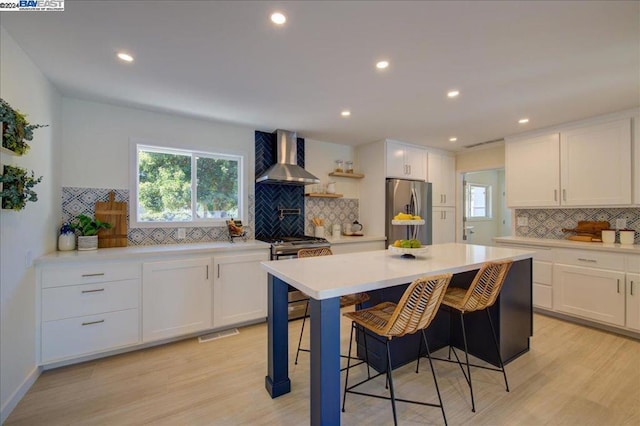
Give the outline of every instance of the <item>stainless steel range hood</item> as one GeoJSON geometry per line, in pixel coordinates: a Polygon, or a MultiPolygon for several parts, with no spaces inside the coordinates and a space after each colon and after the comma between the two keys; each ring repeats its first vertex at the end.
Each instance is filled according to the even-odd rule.
{"type": "Polygon", "coordinates": [[[277,184],[304,185],[321,183],[319,179],[299,166],[297,164],[297,133],[284,130],[276,130],[277,138],[276,148],[277,150],[277,163],[272,166],[260,176],[256,178],[256,183],[277,184]]]}

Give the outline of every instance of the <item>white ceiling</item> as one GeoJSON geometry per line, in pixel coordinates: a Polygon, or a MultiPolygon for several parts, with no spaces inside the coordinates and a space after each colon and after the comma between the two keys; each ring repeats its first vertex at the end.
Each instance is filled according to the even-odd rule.
{"type": "Polygon", "coordinates": [[[389,138],[451,150],[533,129],[640,106],[640,1],[435,2],[365,1],[233,2],[203,1],[65,1],[65,12],[2,12],[0,22],[63,95],[232,123],[267,131],[282,128],[297,131],[300,137],[353,145],[389,138]],[[278,29],[268,19],[274,10],[284,11],[289,22],[278,29]],[[115,52],[125,49],[136,57],[131,65],[115,60],[115,52]],[[374,68],[375,62],[387,58],[392,65],[383,73],[374,68]],[[457,100],[447,99],[446,92],[455,88],[462,92],[457,100]],[[351,118],[340,117],[340,110],[347,108],[353,112],[351,118]],[[527,116],[531,121],[527,126],[517,124],[517,119],[527,116]],[[454,144],[447,141],[453,135],[459,140],[454,144]]]}

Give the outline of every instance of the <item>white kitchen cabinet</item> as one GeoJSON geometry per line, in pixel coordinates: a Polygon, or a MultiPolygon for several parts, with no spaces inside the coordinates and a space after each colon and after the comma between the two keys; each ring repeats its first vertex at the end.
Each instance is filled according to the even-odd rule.
{"type": "Polygon", "coordinates": [[[574,129],[561,132],[560,154],[561,162],[560,167],[561,175],[562,197],[561,204],[567,206],[594,205],[622,205],[631,203],[631,126],[630,119],[623,119],[574,129]],[[595,168],[598,172],[594,173],[595,168]]]}
{"type": "Polygon", "coordinates": [[[143,341],[147,342],[172,337],[204,330],[211,327],[211,302],[212,298],[211,257],[200,257],[143,263],[142,295],[143,323],[143,341]]]}
{"type": "Polygon", "coordinates": [[[343,237],[342,240],[330,240],[331,246],[331,250],[333,254],[341,254],[361,252],[380,250],[386,249],[386,242],[384,239],[373,241],[358,241],[356,237],[350,237],[353,239],[346,243],[344,239],[349,237],[343,237]]]}
{"type": "Polygon", "coordinates": [[[625,118],[616,120],[578,126],[557,132],[528,138],[517,138],[508,140],[505,149],[505,169],[508,207],[596,206],[605,205],[629,205],[632,201],[631,169],[632,164],[631,135],[631,118],[625,118]]]}
{"type": "Polygon", "coordinates": [[[634,164],[632,174],[633,177],[632,184],[634,192],[634,201],[633,201],[635,205],[640,205],[640,117],[635,117],[633,120],[633,142],[634,160],[634,164]]]}
{"type": "Polygon", "coordinates": [[[266,318],[267,314],[267,273],[261,267],[260,262],[269,260],[269,256],[266,251],[252,253],[214,256],[213,315],[213,324],[215,328],[266,318]]]}
{"type": "Polygon", "coordinates": [[[432,202],[434,207],[439,206],[446,206],[455,207],[455,157],[437,154],[429,152],[427,155],[428,161],[427,160],[428,181],[432,183],[432,202]]]}
{"type": "Polygon", "coordinates": [[[640,331],[640,273],[626,273],[626,326],[631,329],[636,331],[640,331]]]}
{"type": "Polygon", "coordinates": [[[432,210],[432,244],[438,244],[455,242],[456,237],[455,226],[455,208],[449,207],[434,207],[432,210]]]}
{"type": "Polygon", "coordinates": [[[536,207],[559,206],[560,197],[560,177],[559,173],[560,161],[560,137],[557,132],[545,135],[509,142],[505,146],[505,173],[507,206],[512,207],[536,207]]]}
{"type": "Polygon", "coordinates": [[[105,262],[70,266],[65,265],[43,268],[40,274],[40,363],[46,364],[134,345],[140,342],[139,324],[140,292],[140,263],[115,263],[105,262]]]}
{"type": "Polygon", "coordinates": [[[426,164],[426,150],[416,147],[392,141],[386,141],[386,176],[392,178],[419,180],[427,181],[426,164]]]}

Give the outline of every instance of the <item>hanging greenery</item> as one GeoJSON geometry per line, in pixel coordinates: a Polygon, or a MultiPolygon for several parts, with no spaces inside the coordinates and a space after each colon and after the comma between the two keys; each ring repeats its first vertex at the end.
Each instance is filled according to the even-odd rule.
{"type": "Polygon", "coordinates": [[[29,176],[28,171],[20,167],[5,165],[3,169],[3,173],[0,177],[0,183],[2,183],[2,190],[0,191],[1,205],[3,209],[21,210],[24,209],[27,201],[37,202],[37,193],[31,189],[42,181],[42,176],[36,179],[33,170],[29,176]]]}
{"type": "Polygon", "coordinates": [[[33,140],[33,130],[39,128],[48,126],[49,125],[29,124],[26,119],[26,115],[14,109],[4,100],[0,98],[0,122],[2,122],[2,146],[7,149],[12,151],[18,155],[24,155],[31,147],[25,142],[33,140]]]}

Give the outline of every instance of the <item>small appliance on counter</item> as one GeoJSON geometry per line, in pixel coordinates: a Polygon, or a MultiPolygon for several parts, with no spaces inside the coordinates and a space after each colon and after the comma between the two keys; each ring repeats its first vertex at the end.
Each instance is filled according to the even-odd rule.
{"type": "Polygon", "coordinates": [[[343,226],[343,234],[346,236],[362,236],[364,235],[363,230],[363,226],[364,225],[360,224],[357,220],[352,223],[345,223],[343,226]]]}

